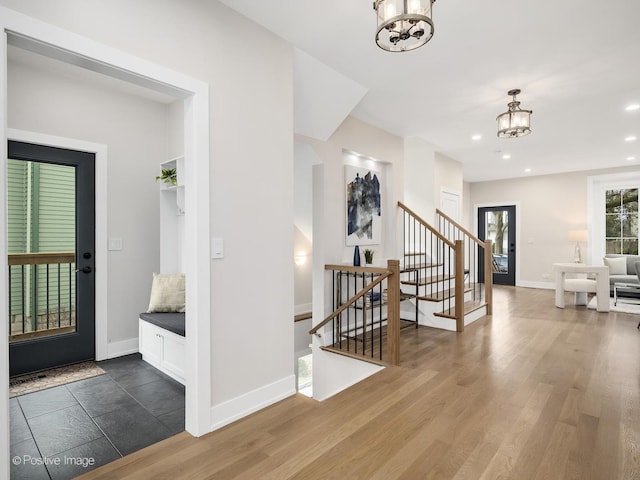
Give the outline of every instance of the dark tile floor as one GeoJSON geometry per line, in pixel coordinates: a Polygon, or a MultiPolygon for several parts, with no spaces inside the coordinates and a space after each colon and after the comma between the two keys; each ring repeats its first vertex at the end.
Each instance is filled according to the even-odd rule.
{"type": "Polygon", "coordinates": [[[138,353],[98,363],[107,374],[10,399],[10,421],[11,479],[47,480],[66,480],[174,435],[184,430],[184,387],[144,362],[138,353]]]}

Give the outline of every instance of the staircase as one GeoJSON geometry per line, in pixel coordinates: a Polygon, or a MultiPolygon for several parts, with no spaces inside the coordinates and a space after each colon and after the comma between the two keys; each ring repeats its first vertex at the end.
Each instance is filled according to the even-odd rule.
{"type": "MultiPolygon", "coordinates": [[[[483,242],[438,209],[436,213],[436,227],[432,226],[405,205],[397,202],[403,216],[403,237],[404,253],[401,265],[401,277],[400,284],[402,293],[414,297],[409,303],[418,324],[438,328],[462,332],[465,326],[483,316],[491,313],[492,269],[483,269],[483,265],[492,265],[490,242],[483,242]]],[[[403,309],[402,315],[407,315],[403,309]]]]}
{"type": "Polygon", "coordinates": [[[331,272],[329,293],[333,312],[311,330],[308,334],[316,335],[321,349],[379,365],[398,365],[400,357],[400,330],[405,327],[416,328],[420,325],[462,332],[465,326],[483,316],[491,314],[492,268],[482,270],[482,265],[492,265],[491,242],[482,242],[439,210],[436,214],[438,228],[431,226],[399,201],[398,205],[403,216],[403,237],[404,251],[402,260],[388,260],[386,268],[339,265],[325,265],[325,271],[331,272]]]}

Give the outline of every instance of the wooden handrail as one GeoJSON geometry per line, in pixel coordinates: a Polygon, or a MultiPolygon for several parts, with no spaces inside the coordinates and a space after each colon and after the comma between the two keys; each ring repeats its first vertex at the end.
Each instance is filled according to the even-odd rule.
{"type": "Polygon", "coordinates": [[[410,209],[405,205],[401,202],[398,202],[398,206],[407,213],[414,217],[420,224],[426,228],[432,233],[439,239],[451,248],[455,248],[455,244],[448,239],[424,220],[416,213],[410,209]]]}
{"type": "Polygon", "coordinates": [[[467,236],[476,243],[483,247],[484,247],[484,242],[478,238],[450,217],[440,210],[436,208],[436,215],[439,215],[446,219],[467,236]]]}
{"type": "Polygon", "coordinates": [[[19,265],[30,265],[53,264],[66,264],[75,262],[75,252],[45,252],[41,253],[26,253],[8,254],[8,266],[19,265]]]}
{"type": "Polygon", "coordinates": [[[325,266],[325,270],[336,270],[348,272],[353,272],[371,274],[385,274],[389,272],[388,268],[376,267],[357,267],[348,265],[326,264],[325,266]]]}
{"type": "MultiPolygon", "coordinates": [[[[384,269],[375,269],[384,272],[370,284],[359,291],[355,296],[350,299],[322,321],[319,324],[309,331],[310,336],[314,334],[356,302],[359,299],[392,274],[391,271],[384,269]]],[[[327,268],[328,264],[324,269],[339,270],[345,269],[344,270],[361,272],[367,272],[373,267],[360,267],[332,266],[337,268],[327,268]]]]}

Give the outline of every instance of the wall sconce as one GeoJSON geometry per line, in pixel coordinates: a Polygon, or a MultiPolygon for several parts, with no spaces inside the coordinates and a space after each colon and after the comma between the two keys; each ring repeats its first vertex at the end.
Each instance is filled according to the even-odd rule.
{"type": "Polygon", "coordinates": [[[295,255],[294,260],[296,265],[298,266],[302,266],[306,263],[307,257],[307,255],[305,254],[297,254],[299,255],[295,255]]]}

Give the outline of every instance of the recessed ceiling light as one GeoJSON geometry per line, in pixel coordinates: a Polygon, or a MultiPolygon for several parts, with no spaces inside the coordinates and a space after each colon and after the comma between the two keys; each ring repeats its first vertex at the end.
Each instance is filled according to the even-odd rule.
{"type": "Polygon", "coordinates": [[[504,154],[503,156],[502,154],[502,159],[507,160],[511,158],[511,155],[509,154],[504,154]]]}
{"type": "Polygon", "coordinates": [[[482,135],[478,134],[474,134],[471,138],[472,140],[477,141],[481,140],[482,139],[482,135]]]}
{"type": "Polygon", "coordinates": [[[531,171],[531,169],[529,168],[527,168],[523,171],[526,173],[530,173],[531,171]]]}
{"type": "Polygon", "coordinates": [[[630,156],[625,159],[628,161],[633,161],[637,158],[634,156],[630,156]]]}
{"type": "Polygon", "coordinates": [[[630,104],[624,109],[627,111],[634,111],[640,109],[640,104],[630,104]]]}
{"type": "Polygon", "coordinates": [[[637,138],[636,136],[630,135],[632,136],[627,136],[625,139],[626,142],[631,142],[636,140],[637,138]]]}

